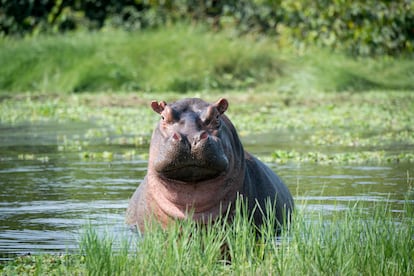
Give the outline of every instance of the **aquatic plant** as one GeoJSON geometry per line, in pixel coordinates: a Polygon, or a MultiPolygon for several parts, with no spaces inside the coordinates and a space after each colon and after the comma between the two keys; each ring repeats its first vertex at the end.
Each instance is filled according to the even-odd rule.
{"type": "Polygon", "coordinates": [[[347,275],[367,274],[372,275],[409,275],[414,273],[412,259],[414,252],[414,226],[412,202],[407,201],[402,212],[394,213],[390,206],[385,203],[376,203],[369,211],[360,203],[349,205],[346,210],[329,215],[319,212],[306,211],[306,202],[301,203],[302,208],[296,210],[292,223],[285,227],[277,239],[270,220],[258,231],[263,234],[257,239],[254,233],[256,231],[250,222],[248,216],[242,216],[243,212],[238,212],[232,224],[217,223],[208,227],[199,227],[189,219],[170,226],[165,230],[156,225],[144,236],[137,235],[117,241],[111,233],[100,234],[91,226],[87,227],[80,241],[80,254],[60,255],[44,255],[20,257],[6,264],[2,269],[2,273],[6,275],[21,273],[32,275],[55,273],[106,275],[140,275],[144,274],[159,275],[171,274],[224,275],[232,274],[243,275],[271,274],[284,275],[334,274],[347,275]]]}

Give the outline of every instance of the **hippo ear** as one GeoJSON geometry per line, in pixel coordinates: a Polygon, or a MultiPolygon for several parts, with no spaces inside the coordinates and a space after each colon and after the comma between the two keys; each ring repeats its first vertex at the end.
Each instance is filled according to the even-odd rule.
{"type": "Polygon", "coordinates": [[[151,104],[152,109],[156,112],[160,114],[161,114],[167,104],[165,101],[161,101],[159,104],[157,101],[152,101],[151,104]]]}
{"type": "Polygon", "coordinates": [[[217,101],[214,105],[216,107],[220,114],[222,114],[227,110],[228,106],[228,102],[225,98],[221,98],[221,99],[217,101]]]}

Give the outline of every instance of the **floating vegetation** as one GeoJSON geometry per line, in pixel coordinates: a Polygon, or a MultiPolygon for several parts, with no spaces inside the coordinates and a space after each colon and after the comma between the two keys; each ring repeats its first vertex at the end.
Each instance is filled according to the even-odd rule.
{"type": "Polygon", "coordinates": [[[292,162],[303,163],[307,162],[324,164],[339,163],[392,163],[407,162],[414,163],[414,153],[409,153],[391,154],[384,151],[371,151],[336,153],[329,154],[318,152],[309,152],[303,153],[292,150],[290,151],[276,150],[267,158],[264,159],[269,162],[283,163],[292,162]]]}
{"type": "Polygon", "coordinates": [[[102,152],[84,152],[80,153],[80,157],[83,159],[96,159],[108,161],[112,161],[114,157],[114,153],[112,152],[104,151],[102,152]]]}
{"type": "MultiPolygon", "coordinates": [[[[311,162],[326,163],[345,162],[349,163],[364,162],[412,162],[413,158],[409,151],[414,147],[414,94],[410,92],[374,91],[359,93],[298,92],[293,94],[286,92],[253,92],[210,93],[198,93],[194,95],[212,101],[224,96],[229,98],[230,105],[228,114],[241,136],[264,134],[290,133],[294,139],[298,140],[295,145],[306,146],[307,153],[303,149],[291,148],[273,152],[270,158],[271,162],[311,162]],[[397,146],[402,150],[398,153],[384,153],[397,146]],[[331,147],[336,149],[330,153],[326,153],[331,147]]],[[[177,94],[152,95],[141,93],[140,98],[133,94],[108,95],[103,93],[93,94],[36,96],[26,95],[7,98],[0,102],[0,122],[5,125],[18,125],[25,122],[55,122],[59,124],[85,123],[83,132],[75,135],[57,134],[57,151],[79,152],[83,159],[110,158],[104,153],[105,149],[93,154],[89,146],[99,144],[103,147],[118,146],[145,150],[149,145],[152,131],[159,117],[149,107],[150,99],[164,99],[168,102],[184,96],[177,94]],[[110,105],[106,102],[113,102],[117,104],[110,105]]]]}
{"type": "Polygon", "coordinates": [[[32,161],[34,160],[39,161],[43,163],[48,163],[49,161],[49,157],[44,155],[38,155],[31,153],[28,153],[24,154],[19,154],[17,157],[19,160],[32,161]]]}

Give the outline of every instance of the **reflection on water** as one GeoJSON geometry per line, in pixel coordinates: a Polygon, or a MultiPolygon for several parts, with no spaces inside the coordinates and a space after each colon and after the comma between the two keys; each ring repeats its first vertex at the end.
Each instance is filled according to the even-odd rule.
{"type": "MultiPolygon", "coordinates": [[[[137,157],[127,160],[116,154],[109,160],[82,159],[77,151],[66,152],[58,150],[57,139],[60,135],[81,135],[85,125],[68,125],[62,126],[47,124],[15,127],[0,127],[0,223],[0,258],[4,259],[13,254],[21,254],[41,252],[62,252],[75,249],[80,232],[85,225],[89,223],[114,233],[128,233],[128,228],[124,223],[125,211],[129,198],[145,175],[146,161],[137,157]]],[[[395,211],[401,210],[408,189],[407,172],[411,169],[410,164],[364,165],[332,165],[298,164],[276,165],[270,165],[286,182],[295,198],[298,208],[314,211],[334,212],[348,209],[349,203],[360,201],[369,203],[381,201],[389,201],[395,211]]],[[[277,138],[272,139],[274,146],[267,144],[262,147],[244,140],[247,149],[254,153],[266,154],[280,146],[277,138]]],[[[107,145],[100,141],[92,141],[87,150],[99,149],[117,153],[134,148],[107,145]]],[[[147,148],[139,150],[146,153],[147,148]]],[[[281,141],[286,146],[286,140],[281,141]]]]}

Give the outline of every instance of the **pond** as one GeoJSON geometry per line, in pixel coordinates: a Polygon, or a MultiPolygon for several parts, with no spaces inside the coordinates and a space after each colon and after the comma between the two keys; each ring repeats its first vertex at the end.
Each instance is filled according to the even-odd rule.
{"type": "MultiPolygon", "coordinates": [[[[99,229],[121,234],[130,232],[124,222],[125,211],[129,198],[145,175],[147,164],[145,156],[149,150],[145,147],[137,147],[128,143],[112,145],[106,138],[90,140],[83,148],[87,148],[88,154],[76,149],[82,145],[71,144],[71,151],[61,147],[67,137],[81,137],[89,125],[76,123],[66,124],[40,123],[14,126],[0,126],[0,251],[1,261],[18,254],[53,252],[65,252],[76,249],[80,232],[90,223],[99,229]]],[[[366,202],[368,206],[373,202],[388,201],[395,212],[400,212],[410,183],[407,174],[412,173],[412,164],[407,163],[391,164],[348,164],[320,165],[312,163],[288,164],[269,164],[284,180],[294,196],[298,208],[319,212],[337,212],[345,209],[354,202],[366,202]]],[[[304,149],[300,142],[300,136],[267,134],[242,138],[247,150],[260,156],[267,156],[276,149],[287,147],[304,149]]]]}

